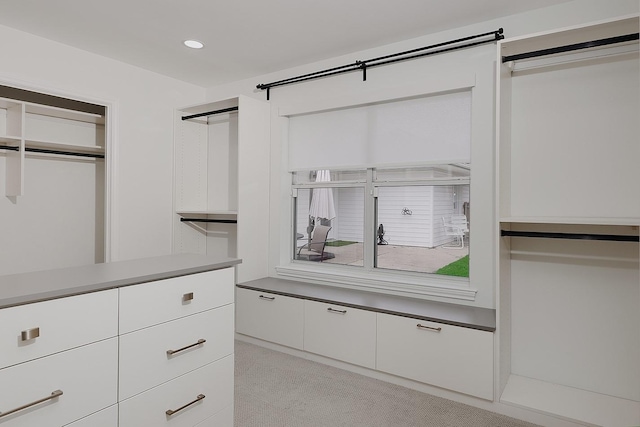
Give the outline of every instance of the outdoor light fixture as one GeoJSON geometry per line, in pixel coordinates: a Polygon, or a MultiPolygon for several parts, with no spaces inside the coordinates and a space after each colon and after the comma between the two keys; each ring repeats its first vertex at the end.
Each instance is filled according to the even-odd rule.
{"type": "Polygon", "coordinates": [[[184,45],[191,48],[195,49],[199,49],[204,47],[204,45],[202,42],[195,40],[186,40],[185,42],[184,40],[184,45]]]}

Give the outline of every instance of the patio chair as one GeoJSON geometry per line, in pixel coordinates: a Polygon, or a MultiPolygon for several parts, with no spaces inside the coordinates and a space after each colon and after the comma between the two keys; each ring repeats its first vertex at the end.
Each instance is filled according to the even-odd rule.
{"type": "Polygon", "coordinates": [[[443,216],[442,218],[443,224],[445,230],[445,234],[454,238],[454,242],[460,242],[459,247],[456,243],[456,246],[444,246],[450,248],[457,248],[461,249],[464,248],[464,238],[465,234],[469,231],[468,227],[468,223],[465,215],[452,215],[448,223],[443,216]]]}
{"type": "Polygon", "coordinates": [[[299,248],[296,259],[305,259],[311,261],[322,261],[326,259],[324,250],[327,241],[327,237],[331,227],[317,224],[313,231],[312,237],[309,243],[305,244],[299,248]]]}

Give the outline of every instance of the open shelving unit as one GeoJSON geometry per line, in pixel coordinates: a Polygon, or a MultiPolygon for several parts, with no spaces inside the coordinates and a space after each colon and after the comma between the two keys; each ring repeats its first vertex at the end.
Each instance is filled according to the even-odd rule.
{"type": "Polygon", "coordinates": [[[0,132],[0,149],[5,151],[7,160],[5,195],[11,197],[20,196],[24,194],[25,153],[33,153],[100,158],[104,158],[106,152],[104,144],[104,133],[105,115],[97,114],[63,108],[4,98],[0,98],[0,110],[4,110],[3,115],[4,132],[0,132]],[[81,139],[76,135],[90,132],[95,135],[89,143],[73,143],[68,140],[81,139]],[[87,130],[81,129],[84,123],[91,125],[87,130]]]}
{"type": "Polygon", "coordinates": [[[109,223],[108,167],[107,120],[107,106],[22,88],[0,84],[0,205],[0,216],[11,227],[4,227],[0,241],[0,250],[5,256],[3,275],[35,270],[104,262],[108,259],[109,223]],[[38,226],[44,218],[44,226],[38,226]]]}
{"type": "Polygon", "coordinates": [[[504,403],[583,423],[612,426],[640,424],[640,261],[639,249],[640,199],[637,195],[640,180],[639,107],[638,15],[609,21],[505,40],[498,43],[497,87],[497,241],[499,358],[498,399],[504,403]]]}
{"type": "Polygon", "coordinates": [[[243,262],[237,268],[237,281],[245,281],[267,276],[269,217],[269,194],[270,108],[268,103],[240,96],[233,98],[178,109],[176,115],[175,150],[173,252],[189,252],[241,258],[243,262]]]}

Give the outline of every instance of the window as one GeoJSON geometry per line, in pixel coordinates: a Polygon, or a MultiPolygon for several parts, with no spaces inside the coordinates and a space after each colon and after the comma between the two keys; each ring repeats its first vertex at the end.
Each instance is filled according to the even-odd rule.
{"type": "Polygon", "coordinates": [[[294,216],[295,234],[293,260],[305,262],[317,262],[397,271],[438,274],[462,277],[469,277],[468,262],[469,216],[470,212],[469,183],[470,166],[466,164],[428,166],[417,168],[371,168],[360,171],[336,171],[322,170],[293,172],[294,216]],[[367,251],[367,236],[372,241],[367,251]],[[368,201],[365,194],[371,195],[368,201]]]}
{"type": "Polygon", "coordinates": [[[292,218],[293,236],[290,273],[339,282],[348,278],[359,285],[391,287],[405,282],[409,290],[419,286],[468,286],[469,268],[471,146],[471,90],[453,92],[349,107],[288,116],[288,154],[292,177],[293,214],[292,218]],[[424,282],[425,274],[437,279],[424,282]]]}

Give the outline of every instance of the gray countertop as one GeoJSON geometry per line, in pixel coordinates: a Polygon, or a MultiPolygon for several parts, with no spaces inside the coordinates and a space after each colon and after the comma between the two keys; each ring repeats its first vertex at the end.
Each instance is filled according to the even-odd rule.
{"type": "Polygon", "coordinates": [[[327,286],[274,278],[265,278],[238,284],[237,287],[266,292],[286,296],[311,300],[406,317],[493,332],[496,328],[496,321],[495,310],[491,309],[397,296],[372,292],[327,286]]]}
{"type": "Polygon", "coordinates": [[[213,257],[195,254],[175,254],[163,256],[66,268],[0,276],[0,309],[13,306],[120,287],[151,281],[197,273],[229,267],[241,263],[241,259],[213,257]]]}

